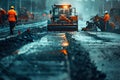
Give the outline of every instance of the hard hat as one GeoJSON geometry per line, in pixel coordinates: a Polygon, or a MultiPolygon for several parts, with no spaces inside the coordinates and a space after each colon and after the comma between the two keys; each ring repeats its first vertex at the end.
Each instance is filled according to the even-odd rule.
{"type": "Polygon", "coordinates": [[[11,6],[11,9],[14,9],[14,6],[11,6]]]}
{"type": "Polygon", "coordinates": [[[105,13],[108,13],[108,11],[105,11],[105,13]]]}

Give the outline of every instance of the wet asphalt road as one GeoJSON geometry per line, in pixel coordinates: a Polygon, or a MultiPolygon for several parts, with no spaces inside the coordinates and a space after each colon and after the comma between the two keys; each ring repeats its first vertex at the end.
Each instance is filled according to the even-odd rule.
{"type": "MultiPolygon", "coordinates": [[[[69,71],[69,65],[67,57],[67,53],[65,49],[66,46],[68,46],[68,43],[66,38],[65,33],[45,33],[47,32],[39,33],[41,32],[36,33],[36,30],[33,30],[32,34],[31,34],[27,32],[23,33],[23,35],[19,35],[17,39],[21,38],[21,40],[26,37],[26,38],[31,36],[32,40],[25,44],[21,46],[18,50],[14,51],[15,49],[14,50],[10,50],[13,55],[12,56],[8,56],[4,57],[1,61],[1,74],[3,77],[4,78],[10,80],[18,80],[18,78],[23,77],[23,80],[24,80],[25,76],[26,77],[33,80],[57,80],[55,79],[62,80],[70,80],[69,71]],[[4,67],[5,69],[2,68],[4,67]],[[5,65],[6,64],[8,65],[5,65]]],[[[28,42],[23,39],[24,40],[19,42],[21,43],[28,42]]],[[[7,52],[3,50],[2,52],[5,53],[7,52]]],[[[17,42],[13,42],[14,44],[17,42]]],[[[9,46],[8,46],[9,48],[11,47],[9,46]]],[[[4,49],[3,47],[2,49],[4,49]]],[[[14,38],[13,39],[14,41],[14,38]]]]}
{"type": "Polygon", "coordinates": [[[90,55],[90,58],[93,62],[94,60],[94,62],[97,67],[97,69],[105,73],[106,73],[107,77],[106,76],[106,80],[120,80],[120,34],[113,33],[107,32],[79,32],[77,33],[73,33],[73,37],[72,35],[73,39],[74,39],[79,42],[90,55]]]}
{"type": "MultiPolygon", "coordinates": [[[[1,67],[1,76],[7,80],[18,80],[19,78],[23,80],[26,80],[26,78],[32,80],[57,80],[55,79],[62,80],[100,80],[104,80],[104,79],[106,75],[103,73],[97,70],[96,66],[91,61],[89,55],[81,45],[72,38],[71,32],[67,33],[49,32],[37,32],[36,34],[36,29],[33,29],[33,30],[32,34],[27,32],[23,33],[23,34],[18,36],[18,38],[15,38],[16,41],[16,39],[20,40],[20,43],[24,43],[26,44],[22,44],[20,48],[17,48],[17,46],[13,49],[7,51],[12,51],[9,53],[13,55],[10,56],[6,55],[7,56],[0,60],[1,67]]],[[[6,53],[5,49],[1,52],[6,53]]],[[[14,41],[14,38],[11,40],[10,41],[14,41]]],[[[8,46],[9,48],[11,47],[9,46],[8,46]]],[[[17,42],[12,42],[15,43],[17,42]]]]}
{"type": "Polygon", "coordinates": [[[34,29],[32,29],[30,33],[26,32],[25,32],[20,35],[0,41],[0,45],[5,46],[7,47],[0,47],[1,51],[0,51],[3,57],[1,57],[0,66],[0,73],[5,80],[33,80],[119,80],[120,78],[120,74],[119,76],[120,70],[119,66],[120,54],[119,56],[120,50],[120,41],[119,34],[114,33],[100,32],[66,32],[68,33],[60,32],[62,33],[56,32],[47,32],[43,29],[38,30],[38,28],[34,29]],[[107,76],[106,79],[104,74],[105,72],[107,76]]]}

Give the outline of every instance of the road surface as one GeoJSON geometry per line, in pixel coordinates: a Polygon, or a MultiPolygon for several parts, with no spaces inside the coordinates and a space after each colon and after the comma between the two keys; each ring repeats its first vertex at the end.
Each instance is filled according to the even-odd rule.
{"type": "MultiPolygon", "coordinates": [[[[30,32],[24,32],[19,35],[14,36],[9,38],[6,36],[1,37],[0,44],[0,46],[6,46],[4,47],[0,47],[1,58],[0,61],[0,72],[1,78],[3,78],[6,80],[35,80],[87,80],[120,80],[120,53],[120,38],[120,34],[115,33],[103,32],[80,32],[82,31],[76,32],[46,32],[45,27],[41,28],[39,24],[38,27],[33,27],[30,32]]],[[[25,28],[21,28],[22,31],[25,28]]]]}

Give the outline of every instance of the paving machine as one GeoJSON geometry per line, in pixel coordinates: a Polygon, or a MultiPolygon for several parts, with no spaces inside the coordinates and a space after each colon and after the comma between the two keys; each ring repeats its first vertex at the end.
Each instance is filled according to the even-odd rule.
{"type": "Polygon", "coordinates": [[[52,6],[52,10],[50,10],[50,20],[48,20],[47,30],[50,31],[78,31],[78,15],[76,13],[76,8],[71,8],[73,7],[69,4],[65,4],[67,5],[54,5],[52,6]]]}

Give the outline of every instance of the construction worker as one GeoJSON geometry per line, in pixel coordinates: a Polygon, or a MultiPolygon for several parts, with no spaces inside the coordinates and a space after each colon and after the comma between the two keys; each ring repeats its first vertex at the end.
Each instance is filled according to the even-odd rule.
{"type": "Polygon", "coordinates": [[[8,12],[8,19],[10,27],[10,34],[13,35],[13,30],[15,26],[17,19],[17,14],[15,10],[14,11],[14,6],[11,6],[9,11],[8,12]]]}
{"type": "Polygon", "coordinates": [[[0,8],[0,24],[3,28],[6,18],[6,11],[2,8],[0,8]]]}
{"type": "Polygon", "coordinates": [[[104,18],[103,17],[104,23],[104,30],[105,32],[108,28],[109,30],[109,24],[110,16],[108,12],[109,11],[105,11],[104,18]]]}

